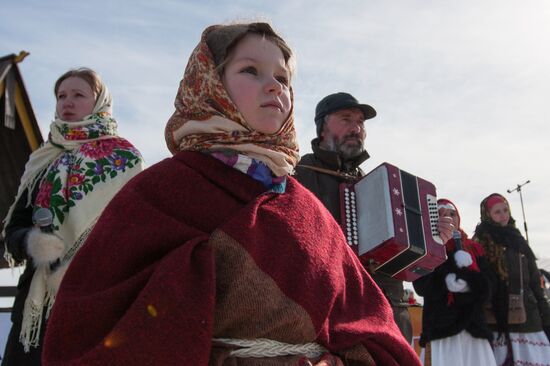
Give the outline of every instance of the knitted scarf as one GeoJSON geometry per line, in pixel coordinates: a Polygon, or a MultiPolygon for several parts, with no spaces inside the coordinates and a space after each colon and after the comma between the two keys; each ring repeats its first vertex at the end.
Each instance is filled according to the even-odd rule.
{"type": "MultiPolygon", "coordinates": [[[[48,208],[53,214],[52,232],[63,240],[65,247],[60,265],[66,268],[74,255],[83,243],[103,209],[124,184],[143,169],[141,154],[126,140],[117,136],[117,122],[110,116],[112,101],[109,91],[104,85],[91,115],[85,116],[83,120],[76,122],[65,122],[57,116],[50,126],[49,140],[40,148],[32,153],[26,165],[15,201],[16,203],[27,189],[28,194],[27,203],[37,208],[48,208]],[[38,191],[35,201],[31,202],[32,193],[38,184],[38,191]]],[[[46,309],[46,319],[54,302],[57,288],[49,285],[48,279],[53,275],[49,266],[37,266],[34,274],[24,308],[22,330],[19,338],[28,352],[29,346],[38,346],[43,310],[46,309]]],[[[5,256],[11,266],[16,264],[6,246],[5,256]]],[[[15,206],[14,202],[4,222],[8,224],[15,206]]]]}
{"type": "MultiPolygon", "coordinates": [[[[188,63],[175,100],[175,106],[176,110],[168,121],[165,131],[165,137],[169,150],[173,153],[184,150],[197,151],[213,151],[231,149],[262,162],[269,167],[275,176],[279,177],[291,174],[299,158],[298,148],[294,125],[293,108],[279,131],[270,135],[258,132],[249,127],[247,123],[228,94],[216,69],[212,53],[209,48],[206,41],[208,33],[222,26],[211,26],[204,31],[200,42],[191,55],[188,63]]],[[[291,97],[293,102],[292,90],[291,97]]]]}

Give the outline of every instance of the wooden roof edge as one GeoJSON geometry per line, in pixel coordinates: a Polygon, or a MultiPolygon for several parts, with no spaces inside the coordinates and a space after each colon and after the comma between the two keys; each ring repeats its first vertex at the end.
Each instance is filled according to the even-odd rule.
{"type": "Polygon", "coordinates": [[[11,59],[16,59],[14,58],[18,55],[14,54],[10,54],[5,56],[0,57],[0,62],[11,59]]]}
{"type": "Polygon", "coordinates": [[[17,55],[13,53],[5,56],[0,57],[0,62],[3,61],[11,59],[16,63],[19,63],[23,61],[30,53],[24,50],[21,50],[17,55]]]}
{"type": "Polygon", "coordinates": [[[22,50],[14,59],[15,63],[19,63],[23,61],[30,53],[26,51],[22,50]]]}
{"type": "Polygon", "coordinates": [[[14,63],[12,69],[15,73],[16,78],[17,82],[21,87],[21,94],[22,100],[25,106],[25,110],[28,112],[27,115],[34,135],[39,145],[43,144],[43,138],[28,94],[26,89],[25,84],[17,64],[23,61],[30,53],[26,51],[20,51],[19,55],[11,54],[0,58],[0,61],[12,59],[14,63]]]}

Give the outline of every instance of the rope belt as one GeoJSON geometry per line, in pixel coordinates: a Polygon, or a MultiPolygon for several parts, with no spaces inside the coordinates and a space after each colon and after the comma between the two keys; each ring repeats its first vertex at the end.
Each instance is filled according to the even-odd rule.
{"type": "Polygon", "coordinates": [[[280,356],[303,355],[310,358],[320,357],[324,353],[328,352],[325,348],[318,344],[313,342],[304,344],[292,344],[284,343],[268,339],[261,338],[250,340],[226,338],[214,338],[213,341],[219,342],[228,345],[242,347],[242,348],[230,351],[230,356],[241,358],[279,357],[280,356]]]}

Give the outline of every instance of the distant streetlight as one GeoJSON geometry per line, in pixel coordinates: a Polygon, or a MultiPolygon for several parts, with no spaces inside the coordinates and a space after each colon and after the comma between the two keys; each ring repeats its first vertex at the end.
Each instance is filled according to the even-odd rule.
{"type": "Polygon", "coordinates": [[[522,187],[531,182],[528,179],[525,183],[521,184],[517,184],[516,188],[510,189],[507,190],[508,193],[512,193],[512,192],[516,191],[519,193],[523,217],[524,224],[524,228],[527,242],[529,243],[528,235],[528,231],[526,221],[522,196],[522,187]]]}

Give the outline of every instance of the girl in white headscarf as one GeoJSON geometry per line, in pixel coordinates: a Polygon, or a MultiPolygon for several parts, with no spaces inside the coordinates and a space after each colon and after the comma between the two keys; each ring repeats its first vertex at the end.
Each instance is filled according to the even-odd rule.
{"type": "Polygon", "coordinates": [[[12,315],[13,326],[8,339],[2,365],[40,365],[41,341],[45,328],[44,323],[54,302],[57,290],[71,259],[83,243],[103,209],[122,186],[143,169],[143,161],[140,153],[128,141],[117,136],[117,122],[112,116],[112,99],[110,93],[97,74],[91,69],[81,68],[66,72],[56,82],[54,90],[57,101],[55,119],[51,124],[48,141],[31,155],[25,167],[17,195],[4,221],[5,257],[11,265],[26,263],[26,268],[20,278],[12,315]]]}

